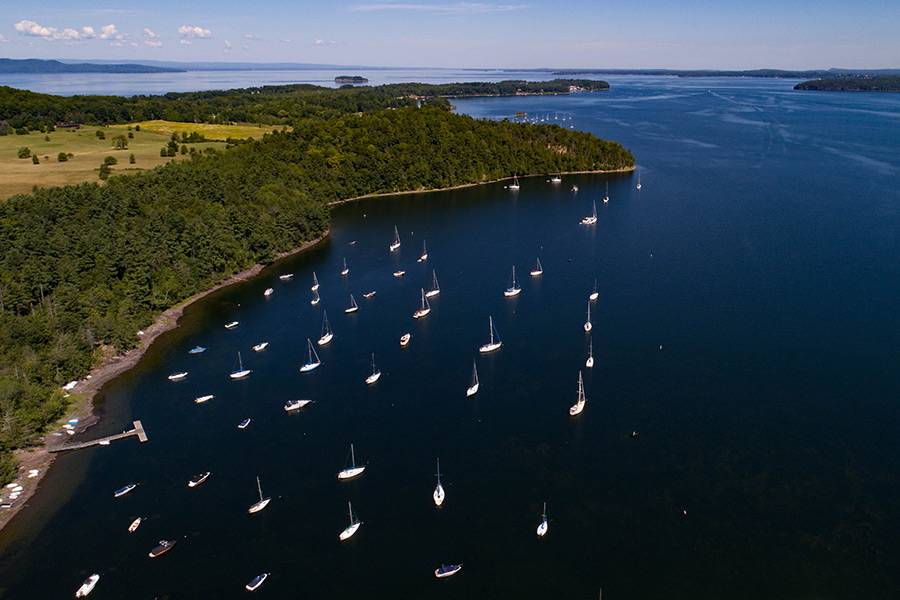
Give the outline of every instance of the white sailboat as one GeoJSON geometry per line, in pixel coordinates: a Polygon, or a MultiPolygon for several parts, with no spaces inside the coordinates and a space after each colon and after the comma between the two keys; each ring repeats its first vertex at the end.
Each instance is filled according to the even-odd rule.
{"type": "Polygon", "coordinates": [[[423,262],[427,261],[428,257],[428,253],[426,243],[424,239],[423,241],[423,248],[422,253],[418,259],[417,258],[417,262],[423,262]]]}
{"type": "Polygon", "coordinates": [[[372,372],[365,380],[366,384],[373,384],[378,381],[381,375],[381,371],[377,369],[375,364],[374,353],[372,353],[372,358],[371,362],[372,366],[372,372]]]}
{"type": "Polygon", "coordinates": [[[436,273],[433,269],[432,287],[429,291],[425,293],[426,298],[434,297],[440,294],[440,289],[438,281],[436,275],[436,273]]]}
{"type": "Polygon", "coordinates": [[[253,514],[261,511],[267,506],[271,499],[272,498],[264,498],[261,490],[261,486],[259,477],[257,475],[257,483],[259,496],[259,500],[253,504],[248,508],[248,513],[253,514]]]}
{"type": "Polygon", "coordinates": [[[550,182],[553,184],[560,184],[562,181],[561,176],[558,174],[551,176],[550,182]]]}
{"type": "Polygon", "coordinates": [[[270,344],[267,342],[261,342],[252,346],[252,350],[255,352],[261,352],[265,350],[268,346],[270,344]]]}
{"type": "Polygon", "coordinates": [[[548,531],[548,524],[546,506],[546,501],[544,504],[541,523],[538,526],[536,532],[538,537],[542,537],[546,535],[548,531]]]}
{"type": "Polygon", "coordinates": [[[583,327],[585,332],[589,332],[592,330],[592,326],[590,308],[590,300],[587,305],[587,317],[583,327]]]}
{"type": "Polygon", "coordinates": [[[310,339],[307,339],[308,351],[308,356],[307,360],[300,368],[300,372],[303,373],[309,372],[314,370],[320,366],[321,362],[310,339]]]}
{"type": "Polygon", "coordinates": [[[394,252],[398,250],[401,246],[401,242],[398,230],[396,226],[394,228],[394,237],[389,247],[390,252],[394,252]]]}
{"type": "Polygon", "coordinates": [[[355,519],[352,512],[352,505],[348,500],[348,508],[350,523],[339,535],[340,541],[345,541],[354,535],[358,530],[362,523],[362,522],[355,519]]]}
{"type": "Polygon", "coordinates": [[[423,288],[421,290],[421,307],[414,311],[413,318],[417,319],[422,318],[426,316],[430,313],[431,308],[423,288]]]}
{"type": "Polygon", "coordinates": [[[516,280],[515,265],[513,265],[512,270],[512,279],[511,286],[507,288],[504,292],[504,297],[514,297],[518,295],[521,291],[521,289],[518,285],[516,280]]]}
{"type": "Polygon", "coordinates": [[[319,303],[321,299],[319,294],[317,290],[313,290],[313,297],[310,302],[310,304],[314,306],[319,304],[319,303]]]}
{"type": "Polygon", "coordinates": [[[315,271],[313,271],[312,280],[312,285],[310,289],[315,292],[319,289],[319,284],[315,271]]]}
{"type": "Polygon", "coordinates": [[[350,271],[347,262],[346,258],[343,258],[343,267],[340,273],[342,277],[343,276],[347,276],[348,275],[350,271]]]}
{"type": "Polygon", "coordinates": [[[637,181],[636,188],[639,192],[642,188],[642,187],[640,175],[640,171],[638,169],[637,176],[637,181]]]}
{"type": "Polygon", "coordinates": [[[327,317],[327,311],[323,311],[323,321],[321,337],[317,342],[319,346],[324,346],[328,344],[333,338],[333,332],[331,331],[330,324],[327,317]]]}
{"type": "Polygon", "coordinates": [[[264,296],[267,297],[271,296],[274,292],[274,289],[270,287],[271,288],[267,288],[264,292],[264,296]]]}
{"type": "Polygon", "coordinates": [[[529,273],[533,277],[538,277],[542,275],[543,271],[542,265],[539,258],[537,258],[535,268],[529,273]]]}
{"type": "Polygon", "coordinates": [[[357,466],[355,462],[355,453],[353,443],[350,444],[351,462],[351,466],[340,471],[336,477],[340,480],[346,480],[354,478],[362,474],[366,467],[365,465],[361,466],[357,466]]]}
{"type": "Polygon", "coordinates": [[[493,324],[492,316],[489,317],[490,341],[486,344],[480,346],[479,351],[481,353],[489,353],[498,349],[502,346],[502,342],[493,324]]]}
{"type": "Polygon", "coordinates": [[[512,184],[506,185],[507,189],[511,190],[516,191],[520,189],[520,185],[517,176],[514,175],[514,180],[512,184]]]}
{"type": "Polygon", "coordinates": [[[583,217],[581,220],[581,224],[586,225],[593,225],[597,223],[598,217],[597,219],[596,201],[592,202],[593,207],[592,214],[588,216],[583,217]]]}
{"type": "Polygon", "coordinates": [[[589,343],[589,354],[585,364],[586,368],[592,368],[594,364],[594,359],[592,351],[592,339],[589,343]]]}
{"type": "Polygon", "coordinates": [[[471,397],[477,393],[479,388],[479,381],[477,371],[477,365],[473,359],[473,365],[472,380],[470,385],[467,389],[466,394],[467,397],[471,397]]]}
{"type": "Polygon", "coordinates": [[[436,475],[437,479],[437,483],[433,493],[433,500],[436,506],[440,507],[444,501],[445,497],[445,492],[441,482],[440,472],[440,468],[439,457],[437,460],[437,471],[436,475]]]}
{"type": "Polygon", "coordinates": [[[250,375],[251,371],[250,369],[244,369],[242,364],[242,360],[240,352],[238,352],[238,369],[229,374],[230,379],[235,380],[243,379],[250,375]]]}
{"type": "Polygon", "coordinates": [[[569,408],[569,412],[570,416],[577,416],[583,411],[586,401],[581,370],[579,371],[578,382],[578,390],[576,403],[569,408]]]}
{"type": "Polygon", "coordinates": [[[348,314],[358,311],[358,305],[355,300],[354,296],[350,293],[350,306],[343,311],[348,314]]]}
{"type": "Polygon", "coordinates": [[[608,180],[606,183],[606,192],[603,198],[603,203],[605,204],[609,202],[609,191],[608,180]]]}
{"type": "Polygon", "coordinates": [[[599,296],[598,285],[597,279],[595,279],[594,286],[589,296],[589,300],[594,303],[598,298],[599,296]]]}
{"type": "Polygon", "coordinates": [[[188,372],[186,371],[184,372],[180,372],[172,374],[167,377],[168,380],[175,382],[184,380],[188,376],[188,372]]]}
{"type": "Polygon", "coordinates": [[[210,394],[208,395],[204,395],[196,397],[194,401],[198,404],[204,403],[214,398],[214,395],[210,394]]]}

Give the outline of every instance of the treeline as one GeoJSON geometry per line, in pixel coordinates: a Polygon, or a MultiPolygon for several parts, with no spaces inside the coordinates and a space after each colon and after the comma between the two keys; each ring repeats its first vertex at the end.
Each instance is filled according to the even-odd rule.
{"type": "Polygon", "coordinates": [[[136,332],[148,325],[159,312],[239,271],[322,235],[329,223],[328,202],[369,193],[431,188],[488,180],[514,174],[632,167],[633,156],[618,144],[554,126],[481,121],[429,107],[347,115],[328,120],[306,119],[288,133],[282,132],[214,154],[200,155],[141,174],[111,177],[106,185],[87,184],[41,190],[0,203],[0,482],[9,478],[13,468],[10,450],[33,441],[47,425],[63,414],[66,405],[59,386],[84,376],[101,355],[124,351],[137,343],[136,332]]]}
{"type": "Polygon", "coordinates": [[[900,92],[900,76],[873,76],[871,77],[843,77],[819,79],[801,82],[793,87],[797,90],[828,91],[860,91],[883,92],[900,92]]]}
{"type": "Polygon", "coordinates": [[[33,130],[47,131],[60,123],[83,125],[102,125],[159,119],[183,122],[222,123],[243,122],[273,125],[292,125],[304,118],[332,118],[343,114],[374,111],[378,109],[412,107],[425,102],[448,108],[449,104],[443,97],[471,95],[513,95],[517,93],[566,93],[571,86],[592,90],[608,89],[606,82],[585,80],[556,80],[548,82],[505,81],[433,85],[411,83],[377,86],[347,87],[336,89],[303,84],[249,88],[233,90],[174,93],[158,96],[137,96],[126,98],[111,96],[54,96],[0,86],[0,134],[33,130]]]}

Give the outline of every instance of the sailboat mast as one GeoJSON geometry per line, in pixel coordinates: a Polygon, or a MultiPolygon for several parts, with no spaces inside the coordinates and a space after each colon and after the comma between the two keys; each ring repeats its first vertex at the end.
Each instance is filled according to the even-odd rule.
{"type": "Polygon", "coordinates": [[[348,508],[350,520],[350,524],[353,525],[354,521],[352,511],[352,505],[350,501],[348,501],[348,508]]]}
{"type": "Polygon", "coordinates": [[[263,500],[263,496],[261,491],[261,487],[260,480],[259,476],[257,476],[257,480],[258,490],[260,501],[262,501],[263,500]]]}
{"type": "Polygon", "coordinates": [[[352,443],[351,444],[351,460],[352,468],[356,468],[355,461],[355,456],[354,447],[352,443]]]}
{"type": "Polygon", "coordinates": [[[490,333],[490,343],[493,344],[494,342],[494,328],[492,320],[492,316],[489,317],[490,333]]]}

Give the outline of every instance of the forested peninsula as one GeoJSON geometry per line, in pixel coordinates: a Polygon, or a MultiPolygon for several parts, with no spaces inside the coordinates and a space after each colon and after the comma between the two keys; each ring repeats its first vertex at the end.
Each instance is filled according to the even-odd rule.
{"type": "Polygon", "coordinates": [[[484,84],[403,85],[333,90],[303,86],[130,98],[96,97],[65,98],[0,89],[0,118],[21,127],[48,127],[61,120],[71,123],[124,122],[158,117],[181,121],[246,120],[291,126],[260,139],[202,153],[152,170],[95,183],[44,189],[0,203],[0,481],[7,481],[16,473],[13,450],[36,442],[43,430],[65,413],[68,401],[60,386],[84,376],[102,360],[136,346],[138,335],[160,312],[240,271],[322,236],[329,226],[329,203],[367,194],[430,189],[487,181],[512,175],[633,168],[634,157],[619,144],[555,126],[477,120],[452,113],[442,95],[467,89],[484,90],[484,84]]]}
{"type": "Polygon", "coordinates": [[[843,77],[819,79],[801,82],[793,87],[797,90],[824,91],[882,92],[900,92],[900,76],[874,76],[870,77],[843,77]]]}

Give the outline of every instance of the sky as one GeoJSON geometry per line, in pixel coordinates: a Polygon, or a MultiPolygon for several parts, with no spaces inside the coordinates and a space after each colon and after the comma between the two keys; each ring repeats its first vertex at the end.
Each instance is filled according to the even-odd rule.
{"type": "Polygon", "coordinates": [[[895,68],[900,66],[900,0],[636,0],[613,2],[578,0],[503,0],[465,1],[443,0],[324,0],[316,2],[305,0],[156,0],[152,2],[132,0],[56,0],[22,1],[0,0],[0,57],[23,58],[261,62],[298,62],[349,65],[415,67],[532,68],[548,67],[645,68],[895,68]]]}

